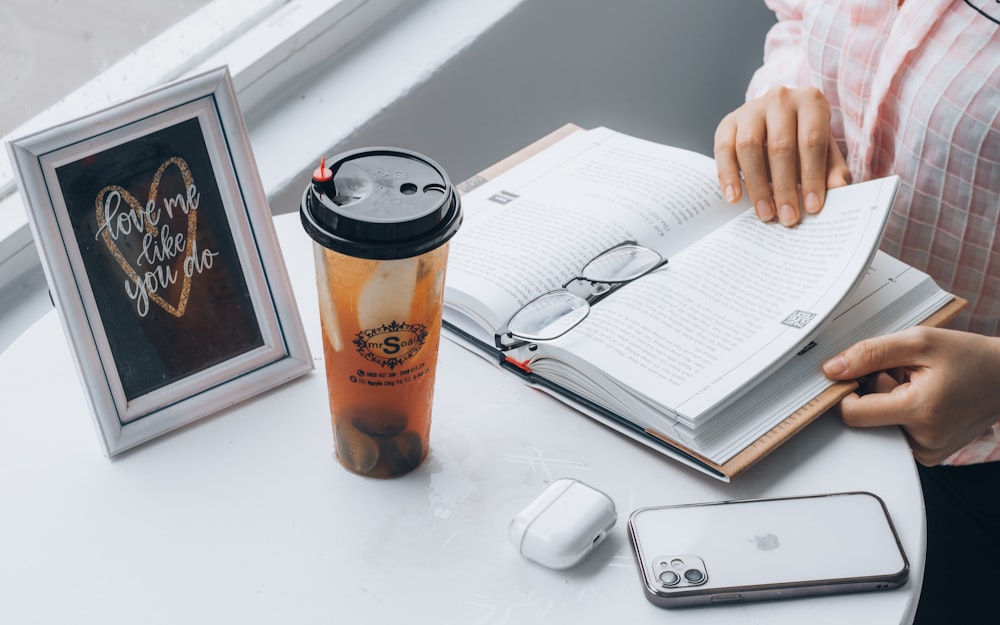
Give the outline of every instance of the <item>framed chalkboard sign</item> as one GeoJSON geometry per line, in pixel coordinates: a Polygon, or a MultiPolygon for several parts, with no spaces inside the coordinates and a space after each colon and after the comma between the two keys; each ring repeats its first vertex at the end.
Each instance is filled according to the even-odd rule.
{"type": "Polygon", "coordinates": [[[70,343],[106,455],[112,455],[307,372],[313,365],[229,73],[223,68],[170,85],[89,116],[15,140],[8,145],[53,300],[70,343]]]}

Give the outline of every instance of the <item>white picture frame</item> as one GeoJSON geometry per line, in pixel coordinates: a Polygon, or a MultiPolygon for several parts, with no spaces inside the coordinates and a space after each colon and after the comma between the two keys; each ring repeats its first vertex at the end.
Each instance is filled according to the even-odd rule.
{"type": "Polygon", "coordinates": [[[51,295],[67,337],[105,454],[111,456],[309,372],[314,366],[274,231],[273,224],[229,71],[224,67],[162,87],[94,114],[11,141],[8,147],[51,295]]]}

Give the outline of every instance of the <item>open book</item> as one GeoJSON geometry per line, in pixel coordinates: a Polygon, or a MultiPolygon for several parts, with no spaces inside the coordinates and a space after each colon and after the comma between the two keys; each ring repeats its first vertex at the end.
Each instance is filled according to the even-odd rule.
{"type": "Polygon", "coordinates": [[[716,477],[729,480],[854,389],[851,383],[832,384],[820,372],[820,363],[858,340],[919,324],[936,313],[939,324],[961,306],[926,275],[876,250],[899,182],[894,176],[829,191],[824,210],[791,229],[758,221],[749,203],[732,207],[722,199],[712,158],[632,137],[605,128],[583,131],[568,127],[511,161],[506,161],[463,185],[466,222],[451,243],[443,319],[449,335],[547,392],[625,434],[716,477]],[[540,295],[577,291],[582,318],[558,337],[503,333],[511,317],[540,295]],[[608,294],[591,297],[607,287],[580,276],[588,261],[626,241],[663,259],[640,277],[614,282],[608,294]]]}

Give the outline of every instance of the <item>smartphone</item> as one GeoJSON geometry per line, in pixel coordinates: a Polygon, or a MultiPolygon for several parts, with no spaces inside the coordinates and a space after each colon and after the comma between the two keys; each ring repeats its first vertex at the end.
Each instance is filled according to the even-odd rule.
{"type": "Polygon", "coordinates": [[[903,585],[908,578],[909,564],[883,501],[868,491],[819,495],[641,508],[629,515],[628,532],[646,597],[658,607],[676,607],[890,589],[903,585]]]}

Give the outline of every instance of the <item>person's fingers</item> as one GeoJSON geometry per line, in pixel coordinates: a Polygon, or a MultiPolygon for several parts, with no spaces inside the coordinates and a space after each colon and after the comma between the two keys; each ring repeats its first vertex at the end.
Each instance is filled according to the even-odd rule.
{"type": "Polygon", "coordinates": [[[867,386],[870,393],[886,393],[890,392],[906,380],[899,378],[891,372],[881,372],[874,374],[867,386]]]}
{"type": "Polygon", "coordinates": [[[739,163],[737,159],[735,142],[736,130],[735,114],[730,112],[719,124],[715,132],[714,145],[714,155],[717,167],[718,179],[726,201],[731,204],[738,202],[742,196],[742,184],[739,163]]]}
{"type": "Polygon", "coordinates": [[[798,155],[800,170],[803,207],[806,213],[813,214],[819,213],[825,200],[830,135],[829,126],[829,110],[824,98],[816,93],[809,105],[799,109],[798,130],[798,155]]]}
{"type": "MultiPolygon", "coordinates": [[[[770,171],[774,205],[776,207],[778,220],[783,226],[793,226],[799,223],[801,213],[799,203],[799,155],[797,119],[792,102],[783,102],[778,106],[769,107],[766,112],[766,147],[767,159],[770,171]]],[[[786,92],[779,94],[779,98],[787,100],[791,96],[786,92]]]]}
{"type": "Polygon", "coordinates": [[[820,90],[813,88],[793,89],[777,86],[758,99],[748,102],[725,117],[716,128],[714,149],[720,187],[727,201],[734,204],[746,194],[762,222],[776,219],[786,226],[799,224],[803,212],[816,213],[822,209],[827,188],[850,184],[850,173],[835,141],[830,126],[830,108],[820,90]]]}
{"type": "Polygon", "coordinates": [[[840,402],[839,409],[840,416],[844,423],[851,427],[876,427],[890,425],[900,425],[906,422],[913,401],[912,394],[912,387],[906,384],[897,386],[889,392],[881,392],[871,393],[860,396],[853,394],[846,397],[840,402]]]}
{"type": "Polygon", "coordinates": [[[831,134],[828,143],[827,170],[827,176],[826,185],[827,189],[840,187],[848,185],[852,183],[852,175],[843,155],[840,150],[836,141],[831,134]]]}
{"type": "Polygon", "coordinates": [[[772,221],[776,216],[769,179],[768,166],[765,160],[765,128],[764,117],[750,110],[738,120],[735,136],[736,154],[747,192],[758,216],[764,222],[772,221]]]}
{"type": "Polygon", "coordinates": [[[932,466],[940,463],[968,441],[955,442],[952,437],[942,434],[933,422],[924,422],[920,413],[920,403],[915,396],[918,391],[905,383],[899,384],[895,375],[885,372],[874,375],[867,385],[868,394],[852,394],[844,398],[835,408],[834,412],[850,427],[874,427],[898,425],[906,437],[915,459],[922,464],[932,466]]]}
{"type": "Polygon", "coordinates": [[[927,340],[919,326],[905,331],[864,340],[852,346],[845,351],[822,364],[822,371],[827,377],[836,380],[856,379],[875,372],[894,368],[921,364],[928,347],[927,340]]]}

